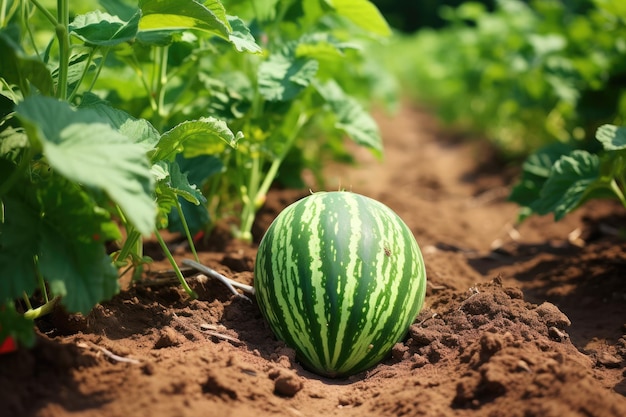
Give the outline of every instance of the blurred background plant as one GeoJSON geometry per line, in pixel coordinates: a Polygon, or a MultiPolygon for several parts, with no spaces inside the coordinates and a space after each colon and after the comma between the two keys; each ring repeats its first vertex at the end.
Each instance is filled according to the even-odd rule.
{"type": "MultiPolygon", "coordinates": [[[[512,157],[523,156],[544,145],[555,141],[568,142],[591,139],[599,125],[609,122],[620,123],[626,110],[623,92],[626,85],[624,52],[626,47],[626,29],[624,25],[623,3],[615,0],[581,0],[577,1],[545,0],[539,1],[499,0],[494,2],[461,2],[457,8],[447,4],[439,8],[439,16],[445,24],[437,29],[428,26],[410,34],[400,34],[393,48],[385,48],[381,53],[387,52],[385,61],[393,63],[393,70],[418,102],[435,110],[443,120],[464,130],[485,135],[498,146],[505,155],[512,157]]],[[[433,20],[431,26],[441,25],[441,21],[433,20]]]]}
{"type": "Polygon", "coordinates": [[[553,214],[558,219],[593,198],[615,198],[624,203],[623,129],[617,127],[623,125],[626,111],[626,3],[620,0],[533,0],[457,1],[404,3],[388,0],[379,0],[378,4],[399,30],[393,43],[378,51],[413,101],[432,110],[446,123],[470,137],[486,137],[513,166],[523,165],[519,181],[509,198],[520,205],[520,221],[532,214],[553,214]]]}

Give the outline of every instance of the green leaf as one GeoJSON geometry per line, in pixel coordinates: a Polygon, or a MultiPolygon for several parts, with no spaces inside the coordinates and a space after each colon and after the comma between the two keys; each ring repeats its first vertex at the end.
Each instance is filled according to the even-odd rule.
{"type": "Polygon", "coordinates": [[[345,59],[345,51],[350,50],[356,50],[360,49],[357,45],[345,42],[341,42],[329,34],[328,33],[317,33],[309,34],[302,37],[298,40],[298,44],[295,50],[295,56],[311,58],[315,59],[319,61],[326,60],[341,60],[345,59]]]}
{"type": "Polygon", "coordinates": [[[160,139],[160,135],[150,122],[144,119],[137,119],[123,111],[112,107],[92,94],[85,94],[80,108],[91,109],[106,121],[107,119],[112,127],[131,140],[131,142],[142,145],[145,152],[153,149],[160,139]]]}
{"type": "Polygon", "coordinates": [[[8,337],[10,336],[21,345],[28,348],[32,347],[36,341],[33,321],[25,318],[24,315],[17,312],[13,303],[8,301],[6,304],[0,304],[0,344],[8,337]]]}
{"type": "Polygon", "coordinates": [[[138,12],[134,14],[130,21],[126,22],[115,16],[97,10],[83,15],[78,15],[69,26],[70,33],[76,36],[88,44],[102,46],[113,46],[134,40],[138,31],[139,20],[142,15],[138,12]]]}
{"type": "MultiPolygon", "coordinates": [[[[77,45],[72,49],[73,53],[70,59],[68,70],[68,84],[73,86],[82,79],[85,72],[96,68],[96,63],[101,58],[91,59],[91,48],[77,45]]],[[[58,68],[52,73],[56,80],[58,76],[58,68]]]]}
{"type": "Polygon", "coordinates": [[[156,190],[157,202],[159,210],[158,223],[158,228],[162,229],[168,226],[168,216],[172,213],[178,211],[172,209],[177,206],[179,197],[183,198],[187,201],[197,206],[207,202],[199,189],[195,185],[191,185],[187,179],[187,175],[182,173],[177,162],[160,161],[151,168],[157,181],[156,190]]]}
{"type": "Polygon", "coordinates": [[[224,151],[226,146],[236,147],[238,140],[242,137],[240,131],[236,137],[223,121],[210,117],[191,121],[186,121],[176,126],[169,131],[163,134],[151,157],[152,162],[155,163],[162,160],[173,161],[177,154],[182,154],[186,157],[190,158],[196,156],[203,155],[216,154],[224,151]]]}
{"type": "Polygon", "coordinates": [[[317,73],[319,67],[319,63],[313,59],[302,57],[295,57],[293,53],[288,47],[280,53],[272,54],[267,61],[265,61],[259,66],[258,77],[259,91],[264,98],[269,101],[288,101],[292,100],[303,90],[310,85],[317,73]]]}
{"type": "Polygon", "coordinates": [[[40,210],[35,200],[9,195],[4,198],[2,202],[4,206],[4,223],[0,223],[0,300],[6,300],[21,297],[23,293],[32,294],[37,286],[34,262],[34,257],[39,251],[39,244],[41,221],[39,214],[40,210]]]}
{"type": "MultiPolygon", "coordinates": [[[[181,171],[187,176],[189,183],[201,185],[210,177],[224,171],[225,168],[220,158],[212,155],[203,155],[188,159],[179,154],[176,159],[181,171]]],[[[200,230],[208,224],[210,220],[209,214],[205,204],[195,205],[183,199],[181,205],[185,219],[189,229],[194,233],[200,230]]],[[[185,231],[177,210],[171,210],[168,217],[168,228],[170,231],[184,233],[185,231]]]]}
{"type": "Polygon", "coordinates": [[[140,31],[137,36],[137,41],[143,45],[152,46],[165,46],[170,45],[174,42],[180,39],[180,33],[175,30],[154,30],[150,31],[140,31]]]}
{"type": "Polygon", "coordinates": [[[104,242],[121,238],[120,232],[111,220],[108,212],[96,206],[90,197],[76,185],[57,177],[53,177],[50,182],[40,189],[39,196],[44,212],[39,241],[39,266],[41,272],[50,285],[51,293],[63,296],[63,304],[71,311],[87,314],[94,305],[113,296],[119,289],[117,272],[105,250],[104,242]]]}
{"type": "Polygon", "coordinates": [[[69,240],[60,240],[56,228],[46,227],[41,232],[41,255],[39,259],[39,266],[50,285],[51,294],[63,296],[63,303],[69,311],[86,314],[99,302],[109,299],[119,291],[117,271],[105,251],[103,244],[87,243],[69,240]]]}
{"type": "Polygon", "coordinates": [[[228,22],[232,28],[232,32],[229,36],[229,41],[234,45],[237,50],[241,52],[245,51],[255,53],[261,53],[262,49],[256,42],[249,29],[240,18],[233,16],[228,16],[228,22]]]}
{"type": "Polygon", "coordinates": [[[44,154],[52,168],[67,178],[78,183],[104,190],[122,209],[129,220],[142,234],[148,235],[153,231],[156,208],[152,196],[153,183],[143,146],[133,143],[125,136],[111,127],[110,121],[102,118],[95,111],[87,109],[73,109],[67,103],[44,97],[33,97],[27,99],[16,107],[16,113],[23,123],[31,140],[42,145],[44,154]]]}
{"type": "Polygon", "coordinates": [[[391,30],[383,16],[375,5],[371,2],[367,0],[325,0],[338,14],[347,18],[360,27],[368,32],[382,36],[391,36],[391,30]]]}
{"type": "Polygon", "coordinates": [[[200,190],[194,185],[190,184],[186,174],[182,173],[180,168],[177,162],[159,161],[153,167],[152,171],[157,181],[157,195],[167,190],[178,196],[182,197],[187,201],[195,205],[206,202],[206,200],[200,190]]]}
{"type": "Polygon", "coordinates": [[[5,30],[0,30],[0,77],[5,79],[9,83],[19,86],[24,95],[29,93],[26,81],[31,82],[43,95],[52,95],[53,91],[53,81],[50,72],[44,63],[37,59],[25,57],[20,47],[9,35],[5,30]]]}
{"type": "Polygon", "coordinates": [[[532,204],[532,209],[540,215],[554,213],[555,220],[559,220],[572,211],[585,201],[587,195],[594,187],[600,176],[600,161],[598,156],[582,150],[575,150],[569,155],[565,155],[555,162],[548,178],[541,190],[539,200],[532,204]]]}
{"type": "Polygon", "coordinates": [[[219,1],[209,1],[204,5],[192,0],[179,0],[175,1],[167,0],[141,0],[139,5],[143,15],[139,23],[139,30],[146,31],[169,29],[195,29],[209,32],[228,40],[232,30],[229,24],[223,7],[219,1]]]}
{"type": "Polygon", "coordinates": [[[21,190],[35,191],[34,184],[25,183],[14,193],[5,198],[5,222],[0,225],[0,277],[0,299],[10,299],[33,293],[36,287],[35,258],[38,258],[39,270],[48,282],[53,293],[64,296],[64,304],[71,310],[86,313],[97,303],[112,296],[118,290],[117,273],[105,251],[105,242],[121,238],[120,232],[107,211],[95,205],[89,195],[78,186],[55,174],[37,183],[36,196],[24,193],[20,194],[21,190]]]}
{"type": "Polygon", "coordinates": [[[598,128],[596,134],[596,139],[601,142],[605,150],[612,151],[626,149],[626,127],[620,127],[613,125],[607,124],[598,128]]]}
{"type": "Polygon", "coordinates": [[[514,186],[508,200],[516,203],[522,207],[522,211],[518,217],[518,221],[522,221],[533,213],[531,207],[535,201],[539,200],[541,191],[550,174],[552,167],[557,160],[573,151],[572,146],[558,142],[543,147],[529,156],[524,163],[521,177],[518,183],[514,186]]]}
{"type": "Polygon", "coordinates": [[[16,129],[12,127],[7,127],[6,129],[0,132],[0,156],[4,156],[9,154],[14,151],[22,149],[28,147],[29,144],[27,135],[21,130],[16,129]]]}
{"type": "Polygon", "coordinates": [[[367,147],[374,151],[377,156],[381,156],[383,151],[382,140],[379,129],[377,124],[370,114],[362,107],[356,99],[346,95],[339,85],[335,82],[331,80],[325,84],[320,84],[316,83],[317,90],[329,106],[331,112],[335,118],[335,128],[344,132],[359,145],[367,147]]]}

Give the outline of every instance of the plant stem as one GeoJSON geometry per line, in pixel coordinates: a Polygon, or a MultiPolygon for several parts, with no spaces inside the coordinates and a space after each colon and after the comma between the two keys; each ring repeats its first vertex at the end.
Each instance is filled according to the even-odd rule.
{"type": "Polygon", "coordinates": [[[241,217],[241,224],[239,234],[239,238],[249,242],[252,241],[252,235],[251,231],[255,216],[256,210],[256,199],[258,195],[261,165],[259,152],[252,150],[252,165],[248,184],[242,188],[242,200],[244,204],[241,217]]]}
{"type": "Polygon", "coordinates": [[[623,206],[626,207],[626,198],[619,185],[615,179],[611,179],[610,186],[612,190],[615,194],[623,206]]]}
{"type": "Polygon", "coordinates": [[[6,18],[7,0],[2,0],[2,1],[0,4],[0,28],[4,27],[4,22],[6,18]]]}
{"type": "Polygon", "coordinates": [[[35,255],[34,260],[35,262],[37,279],[39,286],[41,292],[44,298],[44,302],[47,303],[49,302],[48,292],[46,287],[45,280],[39,268],[38,257],[39,256],[35,255]]]}
{"type": "MultiPolygon", "coordinates": [[[[79,80],[77,82],[75,87],[68,97],[68,101],[72,102],[78,91],[88,72],[89,72],[89,68],[93,60],[94,55],[97,51],[97,47],[93,47],[90,51],[87,62],[79,80]]],[[[96,71],[96,73],[91,83],[88,91],[91,91],[100,72],[103,66],[104,60],[108,51],[106,47],[103,53],[102,60],[96,71]]]]}
{"type": "Polygon", "coordinates": [[[259,186],[260,161],[260,156],[254,156],[253,161],[252,170],[247,191],[244,195],[244,209],[242,210],[241,223],[239,234],[241,239],[248,241],[252,241],[252,234],[251,232],[255,217],[257,211],[264,202],[267,194],[273,182],[284,159],[288,153],[300,131],[308,120],[308,116],[304,113],[300,113],[293,128],[289,129],[290,133],[285,142],[281,153],[273,160],[267,173],[259,186]]]}
{"type": "Polygon", "coordinates": [[[153,111],[157,111],[157,104],[155,99],[151,92],[153,92],[146,78],[139,62],[134,53],[128,61],[129,65],[134,69],[138,76],[146,92],[148,99],[150,103],[150,107],[153,111]]]}
{"type": "Polygon", "coordinates": [[[155,229],[155,234],[158,241],[164,253],[168,259],[181,285],[190,298],[197,299],[198,295],[191,289],[185,280],[183,276],[181,271],[163,239],[158,230],[155,229]]]}
{"type": "Polygon", "coordinates": [[[30,302],[30,300],[26,292],[23,292],[23,296],[22,296],[24,303],[25,303],[28,310],[32,310],[32,306],[30,302]]]}
{"type": "Polygon", "coordinates": [[[60,296],[55,296],[53,299],[47,302],[43,305],[35,309],[30,309],[24,313],[24,317],[31,320],[34,320],[52,312],[52,311],[61,298],[60,296]]]}
{"type": "Polygon", "coordinates": [[[86,91],[87,92],[91,92],[93,89],[97,80],[98,79],[101,72],[104,67],[104,64],[108,55],[110,48],[106,47],[108,48],[104,48],[104,51],[102,52],[102,56],[92,80],[89,86],[86,91]]]}
{"type": "Polygon", "coordinates": [[[192,252],[196,261],[200,263],[196,250],[186,219],[183,212],[181,205],[177,197],[176,202],[176,207],[183,226],[184,231],[192,252]]]}
{"type": "Polygon", "coordinates": [[[67,96],[69,63],[70,59],[70,46],[68,29],[69,23],[69,0],[57,0],[57,6],[58,22],[55,27],[55,31],[59,44],[59,66],[56,97],[62,100],[66,100],[67,96]]]}
{"type": "Polygon", "coordinates": [[[131,225],[127,224],[126,226],[127,230],[127,237],[125,241],[123,246],[115,260],[117,264],[120,264],[126,260],[129,256],[137,247],[138,244],[141,240],[141,233],[134,229],[131,225]]]}

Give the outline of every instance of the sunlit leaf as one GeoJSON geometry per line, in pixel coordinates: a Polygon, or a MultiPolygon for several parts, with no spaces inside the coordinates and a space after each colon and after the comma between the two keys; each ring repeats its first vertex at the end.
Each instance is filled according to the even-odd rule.
{"type": "Polygon", "coordinates": [[[319,64],[316,60],[304,57],[300,58],[294,56],[290,49],[286,48],[284,52],[272,54],[267,61],[264,61],[260,66],[258,72],[259,91],[266,100],[271,101],[287,101],[292,100],[304,89],[309,86],[317,73],[319,64]]]}
{"type": "Polygon", "coordinates": [[[241,138],[240,134],[236,135],[230,130],[224,121],[210,117],[197,120],[183,122],[167,132],[163,134],[154,152],[151,156],[153,163],[163,160],[173,161],[177,154],[182,154],[188,158],[200,155],[205,155],[216,154],[222,152],[226,146],[236,147],[237,141],[241,138]]]}
{"type": "Polygon", "coordinates": [[[367,0],[324,0],[334,8],[337,13],[349,19],[358,26],[371,33],[383,36],[391,36],[391,30],[383,16],[375,5],[371,2],[367,0]]]}
{"type": "Polygon", "coordinates": [[[139,23],[139,30],[144,31],[171,29],[194,29],[206,31],[228,39],[232,30],[228,22],[224,9],[220,2],[216,1],[210,1],[205,5],[192,0],[179,0],[175,1],[167,0],[141,0],[139,5],[143,15],[139,23]]]}

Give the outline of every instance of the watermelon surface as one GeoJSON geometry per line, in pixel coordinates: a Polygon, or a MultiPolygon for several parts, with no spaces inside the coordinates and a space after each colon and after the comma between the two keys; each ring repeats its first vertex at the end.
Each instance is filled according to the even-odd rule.
{"type": "Polygon", "coordinates": [[[402,339],[421,308],[425,296],[426,276],[422,255],[410,229],[391,209],[376,200],[354,193],[341,191],[315,193],[289,206],[279,214],[261,241],[256,259],[254,285],[259,307],[277,337],[296,350],[299,360],[309,369],[323,376],[336,377],[350,375],[364,370],[376,364],[388,354],[395,343],[402,339]]]}

